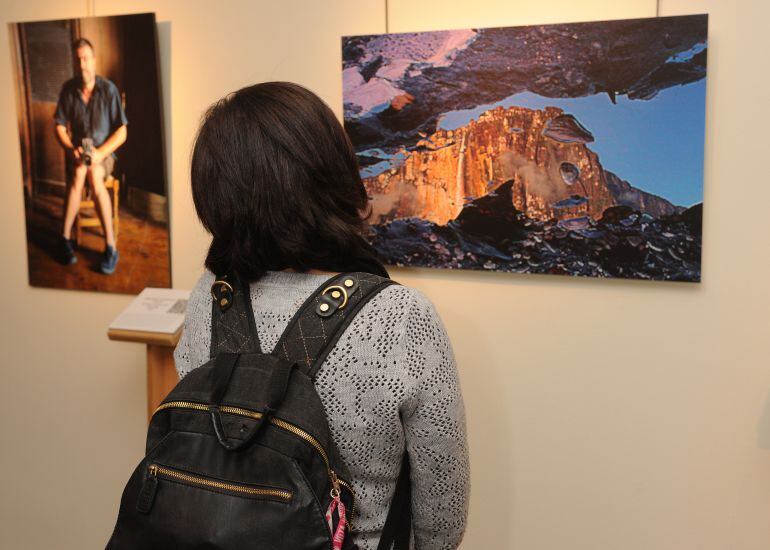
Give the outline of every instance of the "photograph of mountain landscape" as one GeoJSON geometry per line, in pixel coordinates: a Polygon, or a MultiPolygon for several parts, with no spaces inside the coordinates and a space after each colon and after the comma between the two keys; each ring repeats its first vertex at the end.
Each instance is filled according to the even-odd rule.
{"type": "Polygon", "coordinates": [[[390,265],[698,282],[701,278],[701,256],[707,40],[708,15],[697,15],[565,24],[355,36],[342,38],[344,123],[357,154],[362,178],[373,203],[370,241],[390,265]]]}

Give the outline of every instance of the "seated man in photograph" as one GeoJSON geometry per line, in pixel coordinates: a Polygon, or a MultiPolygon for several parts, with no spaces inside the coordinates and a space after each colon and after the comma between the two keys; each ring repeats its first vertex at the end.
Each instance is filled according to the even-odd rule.
{"type": "Polygon", "coordinates": [[[62,146],[72,158],[74,167],[66,198],[65,212],[62,233],[62,258],[67,265],[77,262],[71,237],[72,227],[79,209],[84,185],[87,179],[92,188],[99,215],[104,229],[105,249],[100,268],[103,273],[111,275],[115,270],[119,255],[116,247],[112,219],[112,202],[104,183],[114,167],[114,153],[127,139],[127,122],[120,95],[115,83],[95,74],[95,54],[91,42],[84,38],[80,38],[73,43],[74,56],[79,75],[65,82],[60,93],[56,111],[54,116],[56,136],[62,146]]]}

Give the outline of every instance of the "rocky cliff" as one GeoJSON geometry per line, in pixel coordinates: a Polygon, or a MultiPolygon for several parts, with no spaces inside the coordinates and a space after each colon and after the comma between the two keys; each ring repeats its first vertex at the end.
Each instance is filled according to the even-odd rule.
{"type": "Polygon", "coordinates": [[[683,212],[685,208],[681,206],[677,206],[662,197],[643,191],[634,187],[628,182],[610,171],[605,170],[606,182],[617,203],[620,205],[628,206],[636,210],[647,213],[655,217],[668,216],[683,212]]]}
{"type": "Polygon", "coordinates": [[[453,130],[440,130],[421,139],[410,152],[402,151],[402,158],[382,173],[364,179],[364,183],[373,199],[374,211],[371,222],[377,224],[400,218],[416,217],[442,225],[456,218],[467,203],[495,191],[503,182],[512,181],[512,206],[534,220],[565,219],[583,216],[598,219],[608,207],[623,204],[655,216],[681,211],[664,199],[641,191],[603,168],[597,155],[587,146],[594,138],[573,116],[556,107],[534,110],[522,107],[498,107],[484,113],[464,127],[453,130]]]}

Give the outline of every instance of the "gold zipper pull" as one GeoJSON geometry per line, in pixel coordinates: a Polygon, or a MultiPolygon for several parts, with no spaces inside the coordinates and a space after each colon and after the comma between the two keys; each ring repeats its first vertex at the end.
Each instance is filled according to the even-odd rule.
{"type": "Polygon", "coordinates": [[[157,477],[157,473],[158,469],[157,465],[154,464],[149,467],[150,476],[157,477]]]}
{"type": "Polygon", "coordinates": [[[340,486],[339,481],[336,474],[334,470],[330,470],[330,476],[332,483],[332,490],[330,491],[330,495],[334,500],[340,496],[340,486]]]}

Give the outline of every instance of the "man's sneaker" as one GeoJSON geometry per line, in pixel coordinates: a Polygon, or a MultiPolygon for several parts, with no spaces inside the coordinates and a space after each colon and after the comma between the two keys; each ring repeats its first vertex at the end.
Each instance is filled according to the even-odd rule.
{"type": "Polygon", "coordinates": [[[61,251],[61,258],[62,262],[66,265],[71,265],[77,263],[77,258],[74,252],[74,247],[75,241],[62,236],[61,241],[60,247],[61,251]]]}
{"type": "Polygon", "coordinates": [[[119,255],[117,249],[109,245],[107,245],[103,255],[103,259],[101,263],[101,272],[105,274],[111,274],[115,271],[116,265],[118,261],[119,255]]]}

